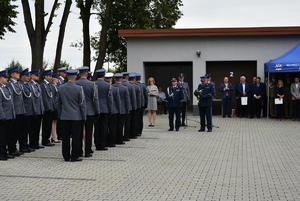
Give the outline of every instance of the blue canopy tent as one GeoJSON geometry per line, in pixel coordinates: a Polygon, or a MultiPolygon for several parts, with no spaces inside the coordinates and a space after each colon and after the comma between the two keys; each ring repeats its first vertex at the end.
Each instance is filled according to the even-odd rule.
{"type": "MultiPolygon", "coordinates": [[[[267,72],[267,77],[270,78],[270,73],[300,73],[300,43],[297,44],[297,45],[287,52],[281,56],[264,64],[264,70],[266,74],[267,72]]],[[[267,118],[269,118],[269,101],[268,99],[267,114],[267,118]]],[[[268,97],[269,95],[269,86],[268,89],[268,97]]],[[[269,85],[269,78],[268,80],[268,87],[269,85]]]]}

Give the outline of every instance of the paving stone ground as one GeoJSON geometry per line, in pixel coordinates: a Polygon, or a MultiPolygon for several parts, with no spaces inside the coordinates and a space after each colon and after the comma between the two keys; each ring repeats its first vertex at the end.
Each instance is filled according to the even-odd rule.
{"type": "Polygon", "coordinates": [[[213,117],[213,133],[197,132],[199,128],[199,116],[188,116],[188,123],[189,127],[181,128],[179,132],[168,132],[168,122],[167,115],[158,115],[155,127],[151,128],[147,127],[147,116],[144,117],[145,126],[142,137],[132,140],[124,145],[120,145],[107,151],[95,151],[93,158],[83,158],[82,162],[73,163],[64,161],[61,154],[61,144],[36,151],[9,161],[0,161],[0,200],[90,200],[221,200],[291,200],[300,201],[300,122],[295,122],[288,120],[281,122],[271,119],[222,118],[218,116],[213,117]]]}

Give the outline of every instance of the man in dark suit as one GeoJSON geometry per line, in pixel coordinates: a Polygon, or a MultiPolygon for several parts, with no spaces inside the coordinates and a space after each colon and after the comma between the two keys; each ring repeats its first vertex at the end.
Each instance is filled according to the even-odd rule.
{"type": "Polygon", "coordinates": [[[25,111],[26,113],[23,98],[22,89],[18,81],[20,79],[20,75],[18,66],[16,66],[8,71],[9,76],[10,74],[10,79],[8,83],[7,82],[7,87],[9,88],[12,93],[12,99],[13,99],[16,118],[13,123],[9,141],[8,145],[9,153],[14,156],[19,156],[25,153],[23,152],[19,152],[17,149],[16,144],[20,139],[20,134],[22,130],[22,124],[24,117],[25,111]]]}
{"type": "Polygon", "coordinates": [[[241,76],[240,79],[240,83],[237,84],[237,95],[239,103],[239,118],[248,117],[248,93],[250,92],[250,88],[248,83],[246,83],[246,78],[245,76],[241,76]],[[242,97],[246,98],[247,96],[247,103],[243,105],[242,102],[242,97]]]}
{"type": "Polygon", "coordinates": [[[33,118],[33,120],[30,126],[29,137],[29,146],[34,149],[38,149],[43,148],[45,147],[39,145],[39,139],[41,124],[42,116],[44,112],[44,107],[42,98],[40,85],[38,84],[40,76],[39,75],[40,71],[38,70],[32,70],[31,72],[30,70],[31,78],[30,84],[32,91],[32,93],[37,111],[36,115],[33,118]]]}
{"type": "Polygon", "coordinates": [[[181,107],[183,103],[184,99],[184,95],[182,89],[182,87],[179,87],[177,84],[177,79],[174,77],[171,79],[172,85],[167,88],[167,96],[166,101],[168,105],[169,109],[169,130],[167,131],[173,131],[174,129],[174,112],[176,116],[175,124],[175,128],[178,132],[181,125],[180,118],[181,107]]]}
{"type": "Polygon", "coordinates": [[[95,83],[97,85],[98,91],[98,95],[100,110],[100,117],[99,117],[95,126],[95,130],[94,141],[96,148],[96,150],[101,150],[103,151],[108,150],[106,146],[106,142],[108,127],[108,120],[112,110],[112,99],[111,84],[107,82],[104,81],[105,74],[106,70],[104,69],[100,69],[96,71],[98,79],[95,83]]]}
{"type": "Polygon", "coordinates": [[[121,101],[121,105],[117,122],[116,144],[125,144],[123,141],[123,132],[125,121],[126,116],[130,114],[131,106],[128,88],[122,84],[122,82],[123,74],[119,73],[117,75],[116,73],[114,77],[115,81],[115,84],[112,84],[119,89],[119,93],[121,101]]]}
{"type": "Polygon", "coordinates": [[[53,120],[55,107],[54,102],[52,90],[50,84],[50,83],[52,80],[52,72],[51,70],[47,70],[43,73],[44,77],[44,81],[40,84],[43,101],[44,106],[45,110],[42,123],[42,145],[47,146],[53,146],[56,144],[51,143],[49,139],[51,135],[52,126],[52,122],[53,120]]]}
{"type": "Polygon", "coordinates": [[[62,154],[65,161],[69,161],[73,162],[82,161],[82,159],[78,159],[82,153],[82,127],[86,118],[86,105],[84,93],[83,88],[75,83],[78,70],[66,70],[68,82],[60,86],[57,96],[56,103],[60,112],[60,118],[62,122],[63,126],[62,154]],[[72,149],[70,153],[70,138],[72,134],[72,149]]]}
{"type": "Polygon", "coordinates": [[[197,89],[194,92],[194,94],[197,98],[199,110],[200,118],[200,130],[199,128],[198,132],[204,132],[205,130],[205,119],[206,117],[207,125],[207,132],[212,132],[212,102],[213,100],[215,87],[212,84],[208,83],[207,77],[206,76],[202,76],[201,78],[200,76],[201,82],[201,84],[199,84],[197,89]]]}
{"type": "Polygon", "coordinates": [[[77,84],[81,86],[82,86],[84,92],[86,103],[86,116],[87,114],[86,121],[84,126],[85,134],[85,157],[91,157],[93,152],[92,149],[92,143],[93,133],[94,123],[98,118],[100,115],[100,110],[98,93],[98,89],[94,82],[91,81],[87,79],[88,75],[89,67],[81,67],[83,68],[79,68],[79,73],[80,79],[75,83],[77,84]]]}
{"type": "Polygon", "coordinates": [[[252,96],[248,98],[252,99],[251,115],[250,118],[252,118],[254,117],[254,113],[256,114],[257,118],[260,118],[261,115],[262,103],[263,98],[266,94],[266,86],[265,84],[261,82],[261,78],[260,77],[256,77],[256,82],[251,84],[250,90],[252,96]]]}
{"type": "Polygon", "coordinates": [[[26,114],[25,112],[22,124],[22,130],[20,136],[19,144],[21,153],[22,152],[31,152],[36,150],[31,148],[30,149],[28,142],[28,135],[30,131],[30,126],[33,122],[33,119],[36,114],[37,116],[37,109],[35,103],[31,86],[29,83],[30,79],[28,68],[27,68],[20,73],[21,79],[19,82],[23,92],[23,98],[26,114]]]}
{"type": "Polygon", "coordinates": [[[222,110],[223,112],[222,117],[225,118],[226,116],[227,115],[230,119],[231,115],[231,93],[234,89],[231,83],[227,82],[229,81],[228,77],[224,77],[224,83],[221,83],[219,89],[220,92],[222,92],[222,110]]]}
{"type": "Polygon", "coordinates": [[[7,153],[7,147],[13,124],[13,119],[15,119],[15,110],[14,110],[12,94],[11,90],[6,86],[8,81],[8,76],[6,70],[2,70],[4,71],[0,71],[0,160],[5,160],[14,158],[14,156],[7,153]]]}

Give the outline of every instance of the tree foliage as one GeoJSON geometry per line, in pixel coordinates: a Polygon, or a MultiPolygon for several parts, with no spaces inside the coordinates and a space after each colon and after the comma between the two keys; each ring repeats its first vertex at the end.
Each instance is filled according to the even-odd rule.
{"type": "MultiPolygon", "coordinates": [[[[126,39],[118,36],[118,29],[171,29],[176,23],[178,19],[182,16],[182,12],[180,10],[181,5],[183,7],[182,0],[118,0],[113,3],[112,10],[112,15],[110,21],[110,25],[108,31],[106,54],[105,62],[109,61],[115,63],[118,68],[120,68],[119,71],[126,70],[127,66],[127,44],[126,39]]],[[[97,9],[100,14],[98,19],[100,24],[103,24],[105,8],[105,0],[97,1],[98,5],[97,9]]],[[[97,33],[99,34],[94,35],[91,40],[92,48],[96,50],[96,54],[97,56],[102,44],[98,42],[101,34],[97,33]]]]}
{"type": "Polygon", "coordinates": [[[0,0],[0,39],[4,40],[4,36],[7,31],[15,33],[15,31],[13,28],[16,24],[13,20],[13,18],[17,18],[18,11],[17,13],[16,9],[18,6],[10,4],[15,1],[17,0],[0,0]]]}
{"type": "Polygon", "coordinates": [[[26,67],[20,63],[21,62],[14,60],[16,59],[12,59],[12,61],[4,68],[7,70],[9,70],[17,66],[19,67],[19,71],[24,71],[22,70],[28,68],[26,67]]]}

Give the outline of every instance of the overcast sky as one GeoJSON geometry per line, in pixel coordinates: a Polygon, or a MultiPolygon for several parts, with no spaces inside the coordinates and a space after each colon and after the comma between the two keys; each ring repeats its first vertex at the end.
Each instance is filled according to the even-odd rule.
{"type": "MultiPolygon", "coordinates": [[[[254,0],[250,1],[232,0],[223,1],[217,0],[183,0],[184,5],[181,9],[184,15],[177,23],[175,28],[191,28],[246,27],[292,26],[299,26],[300,22],[300,17],[299,13],[300,5],[300,0],[254,0]]],[[[21,4],[19,0],[17,2],[19,14],[16,20],[18,24],[14,27],[17,33],[7,33],[4,40],[0,40],[0,69],[4,68],[14,59],[18,61],[26,67],[30,67],[31,61],[30,46],[25,27],[21,4]]],[[[62,56],[62,60],[65,60],[76,68],[82,66],[82,51],[69,46],[71,43],[81,39],[82,35],[81,28],[82,30],[81,22],[78,18],[79,9],[73,3],[66,30],[62,56]]],[[[57,11],[58,17],[54,18],[54,22],[48,35],[44,55],[44,59],[52,65],[54,60],[59,25],[63,7],[57,11]]],[[[91,34],[101,30],[97,21],[92,16],[91,25],[91,34]]],[[[52,1],[46,1],[46,12],[50,12],[52,1]]],[[[92,69],[95,67],[94,61],[91,65],[92,69]]],[[[28,1],[33,5],[33,1],[28,1]]],[[[107,63],[104,67],[107,68],[107,63]]]]}

